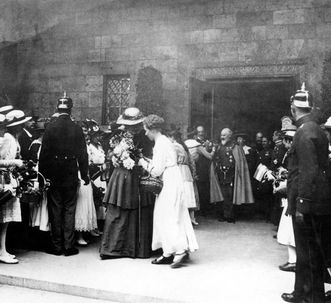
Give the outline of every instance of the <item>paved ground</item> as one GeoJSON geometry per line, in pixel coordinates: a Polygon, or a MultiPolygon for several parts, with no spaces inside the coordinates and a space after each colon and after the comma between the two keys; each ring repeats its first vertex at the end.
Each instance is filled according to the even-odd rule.
{"type": "Polygon", "coordinates": [[[56,303],[114,303],[116,302],[105,301],[90,299],[81,298],[81,297],[67,295],[50,292],[34,290],[24,288],[5,285],[0,285],[0,301],[6,303],[6,302],[11,303],[56,303]]]}
{"type": "Polygon", "coordinates": [[[234,224],[220,223],[214,220],[202,220],[196,231],[200,247],[199,251],[191,255],[191,261],[187,266],[174,270],[167,266],[155,266],[150,264],[151,260],[133,259],[99,260],[97,244],[84,248],[78,256],[68,257],[58,257],[39,252],[25,252],[18,256],[21,260],[19,265],[8,265],[0,264],[0,274],[47,281],[98,289],[121,295],[112,297],[114,301],[138,302],[137,296],[145,296],[185,302],[222,302],[227,303],[238,302],[253,303],[265,302],[272,303],[281,302],[280,296],[283,291],[292,291],[293,286],[294,274],[278,271],[278,265],[286,262],[286,248],[279,245],[272,237],[274,233],[272,225],[259,221],[247,221],[234,224]]]}

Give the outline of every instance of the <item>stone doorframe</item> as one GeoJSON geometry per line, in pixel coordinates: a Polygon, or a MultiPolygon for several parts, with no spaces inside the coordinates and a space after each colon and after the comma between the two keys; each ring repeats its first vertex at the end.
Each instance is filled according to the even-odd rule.
{"type": "MultiPolygon", "coordinates": [[[[249,64],[239,64],[216,66],[215,65],[199,66],[193,67],[188,78],[195,78],[202,81],[214,82],[230,79],[260,78],[261,79],[265,78],[269,79],[274,78],[294,78],[299,90],[301,83],[307,79],[306,71],[307,65],[307,59],[294,59],[296,60],[291,60],[275,62],[268,62],[249,64]]],[[[186,100],[188,100],[187,115],[187,126],[191,125],[191,87],[187,87],[186,100]]]]}
{"type": "Polygon", "coordinates": [[[306,60],[301,59],[299,60],[292,60],[277,62],[273,62],[257,64],[243,64],[224,66],[201,67],[197,67],[192,71],[191,76],[200,80],[211,81],[219,79],[221,80],[237,78],[237,79],[244,78],[261,78],[265,77],[268,78],[295,77],[299,83],[307,79],[306,74],[306,68],[307,64],[306,60]]]}

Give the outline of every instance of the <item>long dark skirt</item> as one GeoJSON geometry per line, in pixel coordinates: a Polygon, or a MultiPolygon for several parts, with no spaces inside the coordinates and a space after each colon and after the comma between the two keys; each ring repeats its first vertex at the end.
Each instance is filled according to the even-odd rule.
{"type": "Polygon", "coordinates": [[[100,256],[115,257],[147,258],[151,257],[151,248],[153,224],[153,205],[149,205],[141,208],[140,216],[138,209],[124,209],[118,206],[112,204],[108,204],[104,226],[103,234],[100,249],[100,256]]]}

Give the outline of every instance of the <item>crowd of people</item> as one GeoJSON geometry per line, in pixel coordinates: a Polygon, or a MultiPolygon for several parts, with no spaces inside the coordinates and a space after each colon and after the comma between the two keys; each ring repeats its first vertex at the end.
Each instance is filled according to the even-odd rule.
{"type": "Polygon", "coordinates": [[[214,218],[221,222],[234,223],[240,218],[240,210],[249,209],[251,217],[257,215],[277,226],[276,240],[288,248],[288,260],[279,269],[297,273],[294,293],[281,295],[284,300],[290,302],[325,302],[324,283],[326,269],[330,267],[331,245],[327,239],[330,230],[331,200],[330,191],[331,117],[322,126],[312,114],[313,106],[310,93],[303,86],[291,99],[291,117],[285,115],[279,122],[279,129],[275,130],[271,140],[261,132],[257,132],[253,143],[246,133],[225,128],[220,131],[219,138],[208,140],[204,127],[200,124],[184,138],[179,129],[173,125],[167,127],[162,117],[152,114],[145,117],[137,107],[127,108],[107,130],[102,131],[95,120],[74,121],[71,115],[73,100],[65,94],[58,101],[56,113],[48,119],[31,118],[9,105],[0,108],[0,226],[1,230],[0,263],[15,264],[20,261],[6,250],[6,236],[9,222],[23,222],[26,226],[48,233],[49,240],[43,249],[49,254],[70,256],[78,254],[77,246],[87,246],[90,237],[100,237],[100,256],[102,260],[124,257],[139,258],[148,258],[155,254],[160,254],[151,264],[169,264],[173,268],[181,267],[191,253],[199,249],[193,228],[199,225],[196,213],[214,218]]]}

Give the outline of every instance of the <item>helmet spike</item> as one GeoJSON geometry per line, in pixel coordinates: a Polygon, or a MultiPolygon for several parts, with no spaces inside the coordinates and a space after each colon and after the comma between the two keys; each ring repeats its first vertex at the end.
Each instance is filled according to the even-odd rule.
{"type": "Polygon", "coordinates": [[[65,92],[64,90],[63,97],[63,98],[67,98],[66,90],[65,92]]]}
{"type": "Polygon", "coordinates": [[[306,91],[305,84],[305,82],[302,83],[301,91],[306,91]]]}

